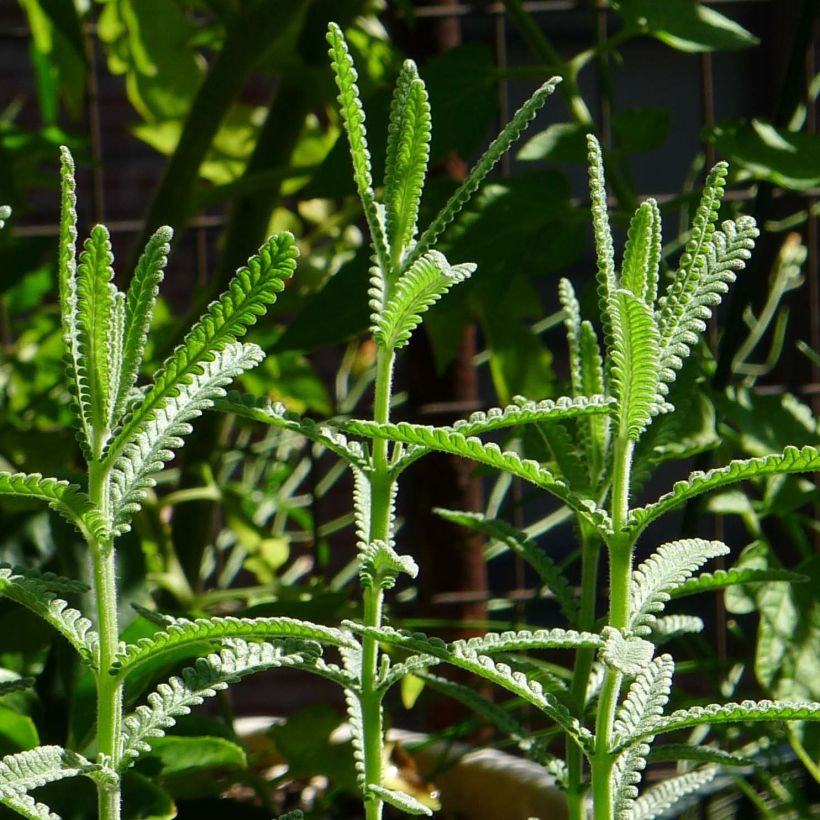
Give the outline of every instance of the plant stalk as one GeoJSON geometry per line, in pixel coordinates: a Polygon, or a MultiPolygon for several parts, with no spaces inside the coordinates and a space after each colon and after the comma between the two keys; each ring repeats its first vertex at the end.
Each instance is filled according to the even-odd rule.
{"type": "MultiPolygon", "coordinates": [[[[596,536],[583,521],[579,520],[581,539],[581,593],[580,608],[577,628],[582,631],[590,631],[594,628],[600,544],[596,536]]],[[[584,805],[584,757],[582,749],[572,737],[568,736],[566,740],[567,783],[567,800],[569,820],[585,820],[586,816],[584,805]]],[[[582,721],[589,678],[596,650],[589,648],[582,648],[576,654],[570,691],[571,699],[576,711],[576,716],[582,721]]]]}
{"type": "MultiPolygon", "coordinates": [[[[381,693],[377,691],[379,656],[378,641],[367,634],[362,641],[361,693],[365,779],[366,785],[382,785],[383,727],[381,693]]],[[[390,542],[392,480],[390,476],[388,460],[388,441],[376,438],[373,443],[373,471],[371,479],[370,541],[390,542]]],[[[379,423],[389,422],[394,354],[392,350],[378,350],[374,400],[374,420],[379,423]]],[[[382,619],[383,591],[378,587],[364,589],[364,621],[366,626],[379,629],[382,619]]],[[[382,820],[383,800],[366,794],[365,799],[366,820],[382,820]]]]}
{"type": "MultiPolygon", "coordinates": [[[[123,684],[108,672],[119,649],[118,603],[116,581],[116,568],[113,541],[104,542],[92,537],[89,542],[93,565],[94,585],[97,613],[97,626],[100,638],[99,667],[96,671],[98,752],[102,761],[114,771],[119,769],[121,746],[123,684]]],[[[118,776],[112,783],[97,783],[99,820],[121,820],[121,783],[118,776]]],[[[97,462],[93,462],[89,470],[89,494],[102,513],[107,516],[107,471],[97,462]]]]}
{"type": "MultiPolygon", "coordinates": [[[[622,432],[615,441],[612,492],[612,509],[613,535],[607,544],[608,548],[610,576],[609,626],[624,631],[629,624],[630,589],[634,540],[624,539],[622,535],[628,519],[632,457],[634,443],[622,432]]],[[[607,668],[603,682],[596,716],[595,749],[590,761],[594,809],[593,814],[594,820],[611,820],[614,815],[612,774],[615,757],[610,751],[613,726],[623,678],[620,672],[612,668],[607,668]]]]}

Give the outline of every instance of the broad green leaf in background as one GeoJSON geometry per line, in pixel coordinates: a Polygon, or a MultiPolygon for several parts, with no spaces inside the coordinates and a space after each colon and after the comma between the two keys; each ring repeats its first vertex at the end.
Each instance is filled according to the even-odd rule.
{"type": "Polygon", "coordinates": [[[687,52],[704,52],[745,48],[758,44],[757,38],[737,23],[712,8],[691,0],[614,0],[613,5],[621,14],[631,28],[654,37],[676,49],[687,52]]]}
{"type": "Polygon", "coordinates": [[[516,159],[520,161],[534,161],[545,160],[564,163],[584,163],[586,159],[586,135],[590,128],[584,124],[572,123],[556,123],[526,141],[516,155],[516,159]]]}
{"type": "Polygon", "coordinates": [[[82,114],[88,66],[86,58],[80,16],[73,0],[19,0],[27,16],[32,36],[31,54],[38,85],[38,94],[43,122],[48,125],[56,124],[58,112],[58,98],[62,97],[72,117],[78,119],[82,114]]]}
{"type": "Polygon", "coordinates": [[[357,788],[350,742],[331,743],[329,739],[341,722],[339,714],[328,704],[317,704],[302,709],[291,715],[283,725],[272,726],[270,732],[276,748],[288,761],[290,775],[295,777],[318,774],[326,775],[334,784],[352,792],[357,788]]]}
{"type": "Polygon", "coordinates": [[[218,794],[231,784],[224,776],[232,771],[237,772],[245,769],[247,765],[246,753],[239,745],[221,737],[193,737],[171,735],[151,740],[151,751],[146,757],[146,764],[158,782],[176,799],[195,798],[218,794]]]}
{"type": "Polygon", "coordinates": [[[107,0],[100,16],[98,26],[99,37],[106,44],[109,70],[116,75],[125,74],[127,91],[130,102],[146,121],[153,122],[184,117],[203,78],[203,66],[193,45],[196,30],[193,21],[187,17],[181,5],[167,0],[107,0]]]}
{"type": "Polygon", "coordinates": [[[779,129],[761,118],[748,121],[736,121],[718,125],[706,136],[718,151],[729,159],[734,167],[742,169],[756,179],[769,182],[777,186],[798,190],[806,190],[820,186],[820,135],[795,132],[779,129]]]}

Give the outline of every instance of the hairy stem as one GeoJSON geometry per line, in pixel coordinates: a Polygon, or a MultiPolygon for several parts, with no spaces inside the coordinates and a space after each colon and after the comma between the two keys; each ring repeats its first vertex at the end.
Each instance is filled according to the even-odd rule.
{"type": "MultiPolygon", "coordinates": [[[[581,594],[580,609],[577,628],[583,631],[590,631],[594,628],[600,544],[597,537],[583,521],[579,521],[581,536],[581,594]]],[[[566,756],[568,785],[567,790],[568,820],[585,820],[586,816],[584,804],[584,757],[582,749],[572,737],[568,736],[566,740],[566,756]]],[[[595,654],[594,648],[584,648],[577,651],[573,672],[570,693],[577,717],[582,721],[589,678],[595,654]]]]}
{"type": "MultiPolygon", "coordinates": [[[[370,636],[364,636],[362,647],[361,692],[365,779],[367,785],[382,785],[382,763],[383,729],[381,694],[376,690],[379,658],[377,640],[370,636]]],[[[390,541],[392,480],[389,473],[387,440],[374,440],[373,445],[373,471],[371,479],[370,541],[390,541]]],[[[378,354],[374,401],[374,420],[380,423],[389,422],[394,351],[380,350],[378,354]]],[[[377,587],[364,590],[364,625],[376,628],[381,627],[383,596],[382,588],[377,587]]],[[[366,820],[381,820],[384,802],[373,796],[365,795],[366,820]]]]}
{"type": "MultiPolygon", "coordinates": [[[[100,637],[99,667],[96,671],[98,753],[109,767],[116,771],[119,765],[121,745],[122,700],[123,684],[108,673],[119,646],[118,601],[116,582],[115,553],[112,540],[105,543],[93,538],[88,542],[92,558],[97,615],[97,625],[100,637]]],[[[118,778],[114,783],[98,783],[98,798],[99,820],[118,820],[121,816],[121,786],[118,778]]],[[[105,515],[107,511],[107,473],[97,461],[89,466],[89,492],[92,500],[105,515]]]]}
{"type": "MultiPolygon", "coordinates": [[[[627,628],[629,623],[629,600],[634,540],[622,537],[628,519],[631,470],[634,443],[622,434],[615,441],[612,490],[612,510],[613,534],[608,544],[610,577],[609,592],[609,626],[622,630],[627,628]]],[[[591,769],[595,820],[610,820],[613,816],[613,788],[612,775],[615,756],[610,753],[612,730],[623,678],[622,674],[615,669],[609,667],[605,674],[597,710],[594,754],[591,759],[591,769]]]]}

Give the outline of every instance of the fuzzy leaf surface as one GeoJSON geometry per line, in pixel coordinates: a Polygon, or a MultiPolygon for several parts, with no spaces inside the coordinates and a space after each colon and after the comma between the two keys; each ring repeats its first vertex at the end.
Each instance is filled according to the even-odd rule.
{"type": "Polygon", "coordinates": [[[610,295],[609,310],[613,340],[611,373],[613,392],[617,396],[620,434],[633,441],[637,440],[659,410],[658,394],[659,340],[658,330],[650,308],[630,291],[619,289],[610,295]]]}
{"type": "Polygon", "coordinates": [[[464,181],[448,201],[419,239],[416,245],[406,259],[404,267],[408,268],[419,258],[434,246],[436,241],[476,191],[483,180],[534,117],[561,80],[557,77],[553,77],[544,83],[518,110],[508,124],[504,127],[472,169],[464,181]]]}
{"type": "Polygon", "coordinates": [[[99,649],[99,638],[90,621],[77,610],[70,607],[67,602],[57,597],[50,587],[47,575],[42,579],[36,575],[14,569],[7,566],[0,566],[0,594],[22,605],[44,620],[68,640],[86,661],[93,666],[97,665],[99,649]]]}
{"type": "Polygon", "coordinates": [[[600,654],[603,661],[610,667],[627,676],[638,675],[651,662],[654,651],[654,647],[650,642],[634,636],[624,634],[616,628],[605,626],[602,631],[603,641],[600,654]]]}
{"type": "Polygon", "coordinates": [[[736,568],[703,573],[689,579],[669,593],[671,598],[677,598],[699,593],[721,589],[739,585],[749,585],[778,582],[791,583],[803,583],[809,580],[808,576],[787,570],[775,569],[736,568]]]}
{"type": "MultiPolygon", "coordinates": [[[[508,665],[496,662],[491,658],[474,650],[464,641],[458,641],[449,646],[442,641],[422,635],[405,633],[385,626],[376,629],[349,622],[344,623],[353,631],[373,637],[379,641],[415,652],[432,655],[442,661],[475,674],[513,693],[549,716],[586,747],[591,739],[591,735],[554,696],[544,690],[538,682],[528,680],[524,674],[512,670],[508,665]]],[[[499,637],[495,645],[496,651],[506,651],[511,647],[531,646],[535,648],[550,645],[547,639],[534,634],[531,640],[499,637]]]]}
{"type": "Polygon", "coordinates": [[[322,425],[287,410],[286,406],[280,402],[273,403],[266,399],[257,399],[252,396],[230,390],[225,397],[214,402],[214,408],[222,412],[229,412],[245,418],[292,431],[326,448],[344,460],[352,462],[362,469],[368,469],[366,457],[358,442],[349,442],[343,434],[333,428],[322,425]]]}
{"type": "Polygon", "coordinates": [[[200,362],[197,368],[186,373],[155,407],[151,415],[144,417],[142,427],[135,431],[131,440],[123,446],[111,472],[112,527],[117,534],[128,531],[133,514],[138,511],[148,490],[156,484],[155,475],[163,470],[166,462],[174,458],[174,451],[182,446],[184,437],[192,431],[191,421],[213,406],[215,399],[224,397],[226,388],[235,378],[262,361],[264,353],[254,344],[229,343],[200,362]]]}
{"type": "Polygon", "coordinates": [[[467,279],[474,272],[476,265],[467,263],[452,266],[444,255],[432,249],[417,260],[401,277],[392,289],[386,303],[382,306],[380,297],[370,303],[373,310],[373,335],[378,344],[385,349],[390,350],[406,346],[414,330],[422,321],[421,316],[453,286],[467,279]]]}
{"type": "Polygon", "coordinates": [[[230,646],[197,660],[194,666],[185,668],[179,676],[174,676],[148,695],[146,704],[141,705],[123,720],[122,753],[123,768],[127,768],[144,752],[150,750],[150,740],[163,736],[166,729],[173,725],[178,717],[189,713],[192,708],[231,684],[250,674],[268,669],[286,667],[309,668],[317,663],[319,651],[318,645],[298,640],[258,643],[250,643],[240,640],[233,640],[230,646]]]}
{"type": "Polygon", "coordinates": [[[493,408],[487,411],[477,411],[468,418],[457,421],[451,426],[443,428],[467,436],[480,435],[491,431],[529,423],[548,422],[564,419],[609,414],[615,405],[615,400],[600,394],[586,396],[562,397],[555,400],[548,399],[537,402],[525,400],[503,408],[493,408]]]}
{"type": "Polygon", "coordinates": [[[37,473],[29,474],[0,472],[0,494],[34,499],[43,501],[81,531],[86,528],[98,537],[103,537],[106,531],[106,527],[97,509],[79,486],[65,481],[43,476],[37,473]]]}
{"type": "Polygon", "coordinates": [[[342,31],[338,25],[332,22],[328,26],[327,40],[331,47],[329,53],[332,68],[339,93],[337,98],[349,144],[353,167],[353,175],[371,236],[378,264],[385,276],[389,270],[389,256],[381,221],[378,215],[372,183],[371,162],[366,133],[365,116],[356,82],[358,76],[342,31]]]}
{"type": "MultiPolygon", "coordinates": [[[[93,773],[100,768],[77,753],[58,746],[48,745],[6,756],[0,760],[0,801],[6,802],[4,798],[9,798],[13,801],[22,797],[29,791],[59,780],[93,773]]],[[[33,807],[25,801],[29,808],[33,807]]]]}
{"type": "Polygon", "coordinates": [[[661,782],[646,790],[633,804],[630,820],[651,820],[657,817],[667,809],[673,807],[682,797],[699,789],[711,782],[715,778],[718,769],[715,765],[680,775],[661,782]]]}
{"type": "Polygon", "coordinates": [[[643,736],[644,731],[659,719],[668,700],[674,671],[674,663],[670,655],[665,654],[657,657],[639,671],[618,711],[613,727],[613,744],[617,746],[628,743],[631,738],[643,736]]]}
{"type": "Polygon", "coordinates": [[[521,459],[517,453],[503,451],[494,443],[484,443],[474,437],[466,437],[460,433],[440,428],[403,422],[396,424],[380,424],[370,421],[356,420],[345,423],[345,430],[359,435],[396,441],[416,445],[428,451],[435,450],[461,456],[510,473],[549,491],[584,516],[600,529],[611,529],[611,523],[607,513],[589,500],[580,498],[562,481],[536,461],[521,459]]]}
{"type": "Polygon", "coordinates": [[[662,611],[673,590],[685,582],[698,569],[710,559],[729,554],[729,549],[723,542],[700,539],[685,539],[661,545],[656,552],[633,571],[631,583],[631,626],[635,634],[648,635],[658,612],[662,611]]]}
{"type": "Polygon", "coordinates": [[[415,816],[432,816],[432,810],[407,793],[387,788],[377,785],[369,784],[366,788],[368,792],[374,795],[385,802],[405,813],[415,816]]]}
{"type": "Polygon", "coordinates": [[[113,415],[116,422],[122,414],[129,394],[136,382],[143,357],[160,283],[163,278],[173,232],[170,227],[162,226],[150,237],[139,259],[125,298],[122,351],[122,364],[116,392],[116,401],[113,415]]]}
{"type": "Polygon", "coordinates": [[[603,156],[599,142],[592,134],[587,134],[587,156],[588,178],[597,264],[596,278],[600,317],[603,329],[606,350],[613,350],[612,321],[610,315],[610,300],[618,287],[614,261],[614,248],[608,216],[607,195],[605,183],[603,156]]]}
{"type": "Polygon", "coordinates": [[[430,107],[424,83],[419,77],[415,64],[407,59],[401,69],[392,101],[387,144],[384,196],[387,242],[395,261],[411,241],[415,233],[420,199],[427,169],[431,131],[430,107]]]}
{"type": "Polygon", "coordinates": [[[692,498],[709,491],[745,480],[767,475],[806,472],[814,472],[820,469],[820,448],[809,446],[800,447],[785,447],[784,453],[748,459],[734,460],[724,467],[716,468],[705,472],[697,471],[693,473],[685,480],[676,483],[670,492],[662,496],[655,502],[632,511],[629,523],[630,534],[637,535],[651,522],[692,498]]]}
{"type": "Polygon", "coordinates": [[[763,700],[759,701],[745,700],[745,701],[694,707],[678,710],[658,720],[647,729],[645,735],[657,735],[702,725],[766,721],[788,721],[801,720],[820,721],[820,703],[763,700]]]}
{"type": "Polygon", "coordinates": [[[76,251],[77,231],[76,192],[73,157],[67,147],[61,145],[60,154],[61,203],[58,274],[59,302],[65,348],[67,377],[71,389],[76,416],[76,424],[80,434],[80,442],[86,455],[90,454],[89,443],[92,439],[88,376],[82,362],[79,346],[76,251]]]}
{"type": "MultiPolygon", "coordinates": [[[[111,360],[117,358],[109,348],[116,290],[111,281],[113,277],[113,258],[108,230],[103,226],[98,225],[93,228],[80,256],[76,278],[77,300],[77,319],[79,366],[87,375],[87,400],[90,422],[94,430],[101,431],[111,428],[112,395],[111,360]]],[[[88,444],[92,451],[98,451],[97,443],[89,439],[88,444]]]]}
{"type": "Polygon", "coordinates": [[[649,199],[642,203],[631,220],[624,252],[619,286],[631,292],[648,306],[653,308],[657,293],[662,245],[660,212],[655,199],[649,199]]]}
{"type": "Polygon", "coordinates": [[[210,305],[206,312],[171,355],[161,366],[144,398],[125,423],[110,446],[108,460],[112,462],[152,424],[157,422],[157,416],[169,402],[178,396],[181,389],[201,374],[204,366],[213,361],[214,354],[222,350],[246,332],[276,299],[277,295],[284,287],[284,281],[293,274],[298,253],[292,235],[285,232],[271,237],[249,261],[247,266],[238,271],[221,297],[210,305]]]}
{"type": "MultiPolygon", "coordinates": [[[[679,270],[661,301],[656,315],[660,329],[660,371],[661,389],[664,396],[700,336],[705,330],[713,308],[718,305],[739,271],[743,269],[750,256],[759,232],[752,217],[741,217],[736,220],[724,222],[721,230],[716,231],[709,225],[710,240],[703,246],[699,245],[692,262],[679,270]]],[[[694,244],[694,238],[687,246],[694,244]]],[[[684,259],[689,255],[688,249],[684,259]]]]}
{"type": "Polygon", "coordinates": [[[129,645],[114,658],[110,673],[122,680],[146,661],[154,659],[164,653],[173,651],[181,647],[230,639],[261,640],[288,639],[318,642],[336,646],[351,645],[351,637],[341,630],[285,617],[257,618],[240,618],[226,616],[192,620],[176,619],[164,629],[129,645]]]}

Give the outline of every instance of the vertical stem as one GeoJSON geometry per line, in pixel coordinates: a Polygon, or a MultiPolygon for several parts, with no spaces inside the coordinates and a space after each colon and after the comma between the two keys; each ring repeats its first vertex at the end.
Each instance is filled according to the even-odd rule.
{"type": "MultiPolygon", "coordinates": [[[[634,541],[623,539],[622,534],[628,519],[631,466],[634,443],[621,433],[615,441],[612,492],[612,509],[613,535],[608,544],[610,576],[609,626],[618,629],[627,629],[629,622],[629,599],[634,541]]],[[[597,709],[594,753],[591,758],[591,766],[594,812],[594,820],[610,820],[613,816],[613,793],[612,772],[615,758],[610,752],[613,725],[623,677],[616,669],[608,668],[605,675],[597,709]]]]}
{"type": "MultiPolygon", "coordinates": [[[[122,718],[122,684],[108,673],[119,647],[118,604],[115,557],[113,542],[102,542],[92,538],[89,543],[92,558],[97,615],[97,626],[100,638],[99,667],[96,671],[97,701],[97,726],[98,754],[103,757],[105,763],[116,771],[120,762],[122,718]]],[[[99,820],[121,820],[121,785],[118,777],[114,783],[97,783],[99,820]]],[[[92,500],[103,513],[107,516],[107,473],[96,461],[89,464],[89,493],[92,500]]]]}
{"type": "MultiPolygon", "coordinates": [[[[374,637],[367,635],[362,640],[361,693],[365,779],[366,785],[382,785],[383,728],[381,695],[376,689],[379,659],[378,642],[374,637]]],[[[371,479],[370,541],[389,541],[391,537],[390,528],[392,481],[389,474],[388,455],[388,444],[386,440],[376,439],[373,443],[373,471],[371,479]]],[[[380,349],[378,354],[374,402],[374,420],[385,424],[389,419],[394,352],[380,349]]],[[[378,587],[364,589],[364,622],[367,627],[380,628],[382,618],[383,591],[378,587]]],[[[383,801],[373,796],[365,795],[366,820],[381,820],[383,809],[383,801]]]]}
{"type": "MultiPolygon", "coordinates": [[[[581,595],[579,616],[577,626],[580,631],[590,631],[594,628],[600,544],[595,534],[590,531],[583,521],[579,520],[581,535],[581,595]]],[[[586,816],[584,805],[584,758],[582,749],[572,737],[568,736],[566,740],[566,754],[568,779],[567,798],[569,820],[583,820],[586,816]]],[[[582,720],[589,677],[595,653],[595,649],[585,648],[577,651],[570,690],[571,699],[576,711],[576,717],[582,720]]]]}

